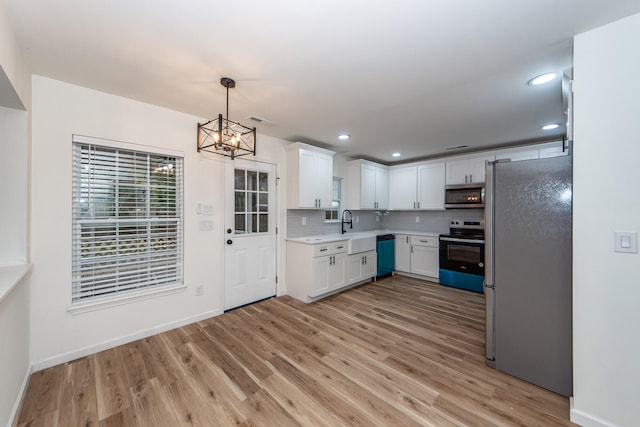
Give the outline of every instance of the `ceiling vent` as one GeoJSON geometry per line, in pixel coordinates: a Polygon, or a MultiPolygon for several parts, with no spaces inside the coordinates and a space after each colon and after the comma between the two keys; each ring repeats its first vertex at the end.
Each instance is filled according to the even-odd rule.
{"type": "Polygon", "coordinates": [[[268,126],[273,126],[276,124],[275,123],[269,120],[256,116],[248,116],[247,118],[261,125],[268,126]]]}

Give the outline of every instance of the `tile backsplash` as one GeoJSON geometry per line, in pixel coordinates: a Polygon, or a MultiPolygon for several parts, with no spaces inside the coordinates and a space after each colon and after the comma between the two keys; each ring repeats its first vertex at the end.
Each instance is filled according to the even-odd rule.
{"type": "MultiPolygon", "coordinates": [[[[341,233],[341,222],[325,222],[325,210],[296,210],[289,209],[287,212],[287,238],[293,238],[316,235],[335,234],[341,233]],[[303,219],[305,223],[303,226],[303,219]]],[[[382,216],[378,216],[374,211],[352,211],[353,225],[353,229],[347,228],[349,233],[370,230],[381,229],[383,223],[382,216]]]]}
{"type": "MultiPolygon", "coordinates": [[[[353,217],[353,229],[348,229],[347,233],[380,229],[387,229],[403,231],[419,231],[443,233],[448,232],[450,220],[455,218],[466,219],[482,219],[484,215],[483,209],[466,209],[462,210],[430,211],[392,211],[376,213],[375,211],[352,211],[353,217]],[[416,217],[420,219],[416,223],[416,217]]],[[[293,238],[316,235],[337,234],[341,233],[341,223],[325,223],[325,212],[321,210],[291,210],[287,211],[287,238],[293,238]]]]}

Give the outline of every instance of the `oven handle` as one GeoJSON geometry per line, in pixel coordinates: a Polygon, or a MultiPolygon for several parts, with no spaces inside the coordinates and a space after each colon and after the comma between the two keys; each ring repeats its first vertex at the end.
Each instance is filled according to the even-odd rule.
{"type": "Polygon", "coordinates": [[[474,239],[466,239],[458,238],[440,237],[441,242],[442,241],[453,242],[467,243],[471,243],[484,244],[486,240],[474,239]]]}

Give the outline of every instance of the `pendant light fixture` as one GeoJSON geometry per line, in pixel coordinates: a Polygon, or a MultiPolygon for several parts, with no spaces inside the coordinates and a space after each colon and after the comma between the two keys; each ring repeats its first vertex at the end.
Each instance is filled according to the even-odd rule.
{"type": "Polygon", "coordinates": [[[198,123],[198,129],[197,152],[205,151],[233,158],[253,154],[255,157],[256,128],[250,128],[229,120],[229,89],[235,87],[235,80],[224,76],[220,81],[221,85],[226,88],[226,119],[220,113],[218,117],[205,123],[198,123]]]}

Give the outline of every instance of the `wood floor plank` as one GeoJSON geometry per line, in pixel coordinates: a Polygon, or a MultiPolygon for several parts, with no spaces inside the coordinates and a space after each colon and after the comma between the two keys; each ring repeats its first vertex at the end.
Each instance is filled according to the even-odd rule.
{"type": "Polygon", "coordinates": [[[484,364],[484,295],[409,277],[396,276],[365,284],[307,305],[287,296],[271,299],[32,374],[18,419],[18,426],[98,426],[105,427],[190,426],[387,426],[391,425],[452,426],[570,426],[568,399],[490,368],[484,364]]]}
{"type": "Polygon", "coordinates": [[[31,375],[29,383],[28,390],[32,390],[32,393],[27,393],[24,399],[21,415],[18,419],[18,424],[24,424],[30,421],[40,419],[57,419],[57,411],[60,405],[60,398],[62,390],[65,369],[65,365],[59,365],[49,369],[37,372],[31,375]]]}
{"type": "Polygon", "coordinates": [[[89,357],[84,357],[65,365],[65,374],[63,382],[62,391],[58,413],[58,425],[70,425],[84,427],[93,427],[98,426],[96,389],[95,380],[95,375],[93,369],[93,365],[89,357]]]}

